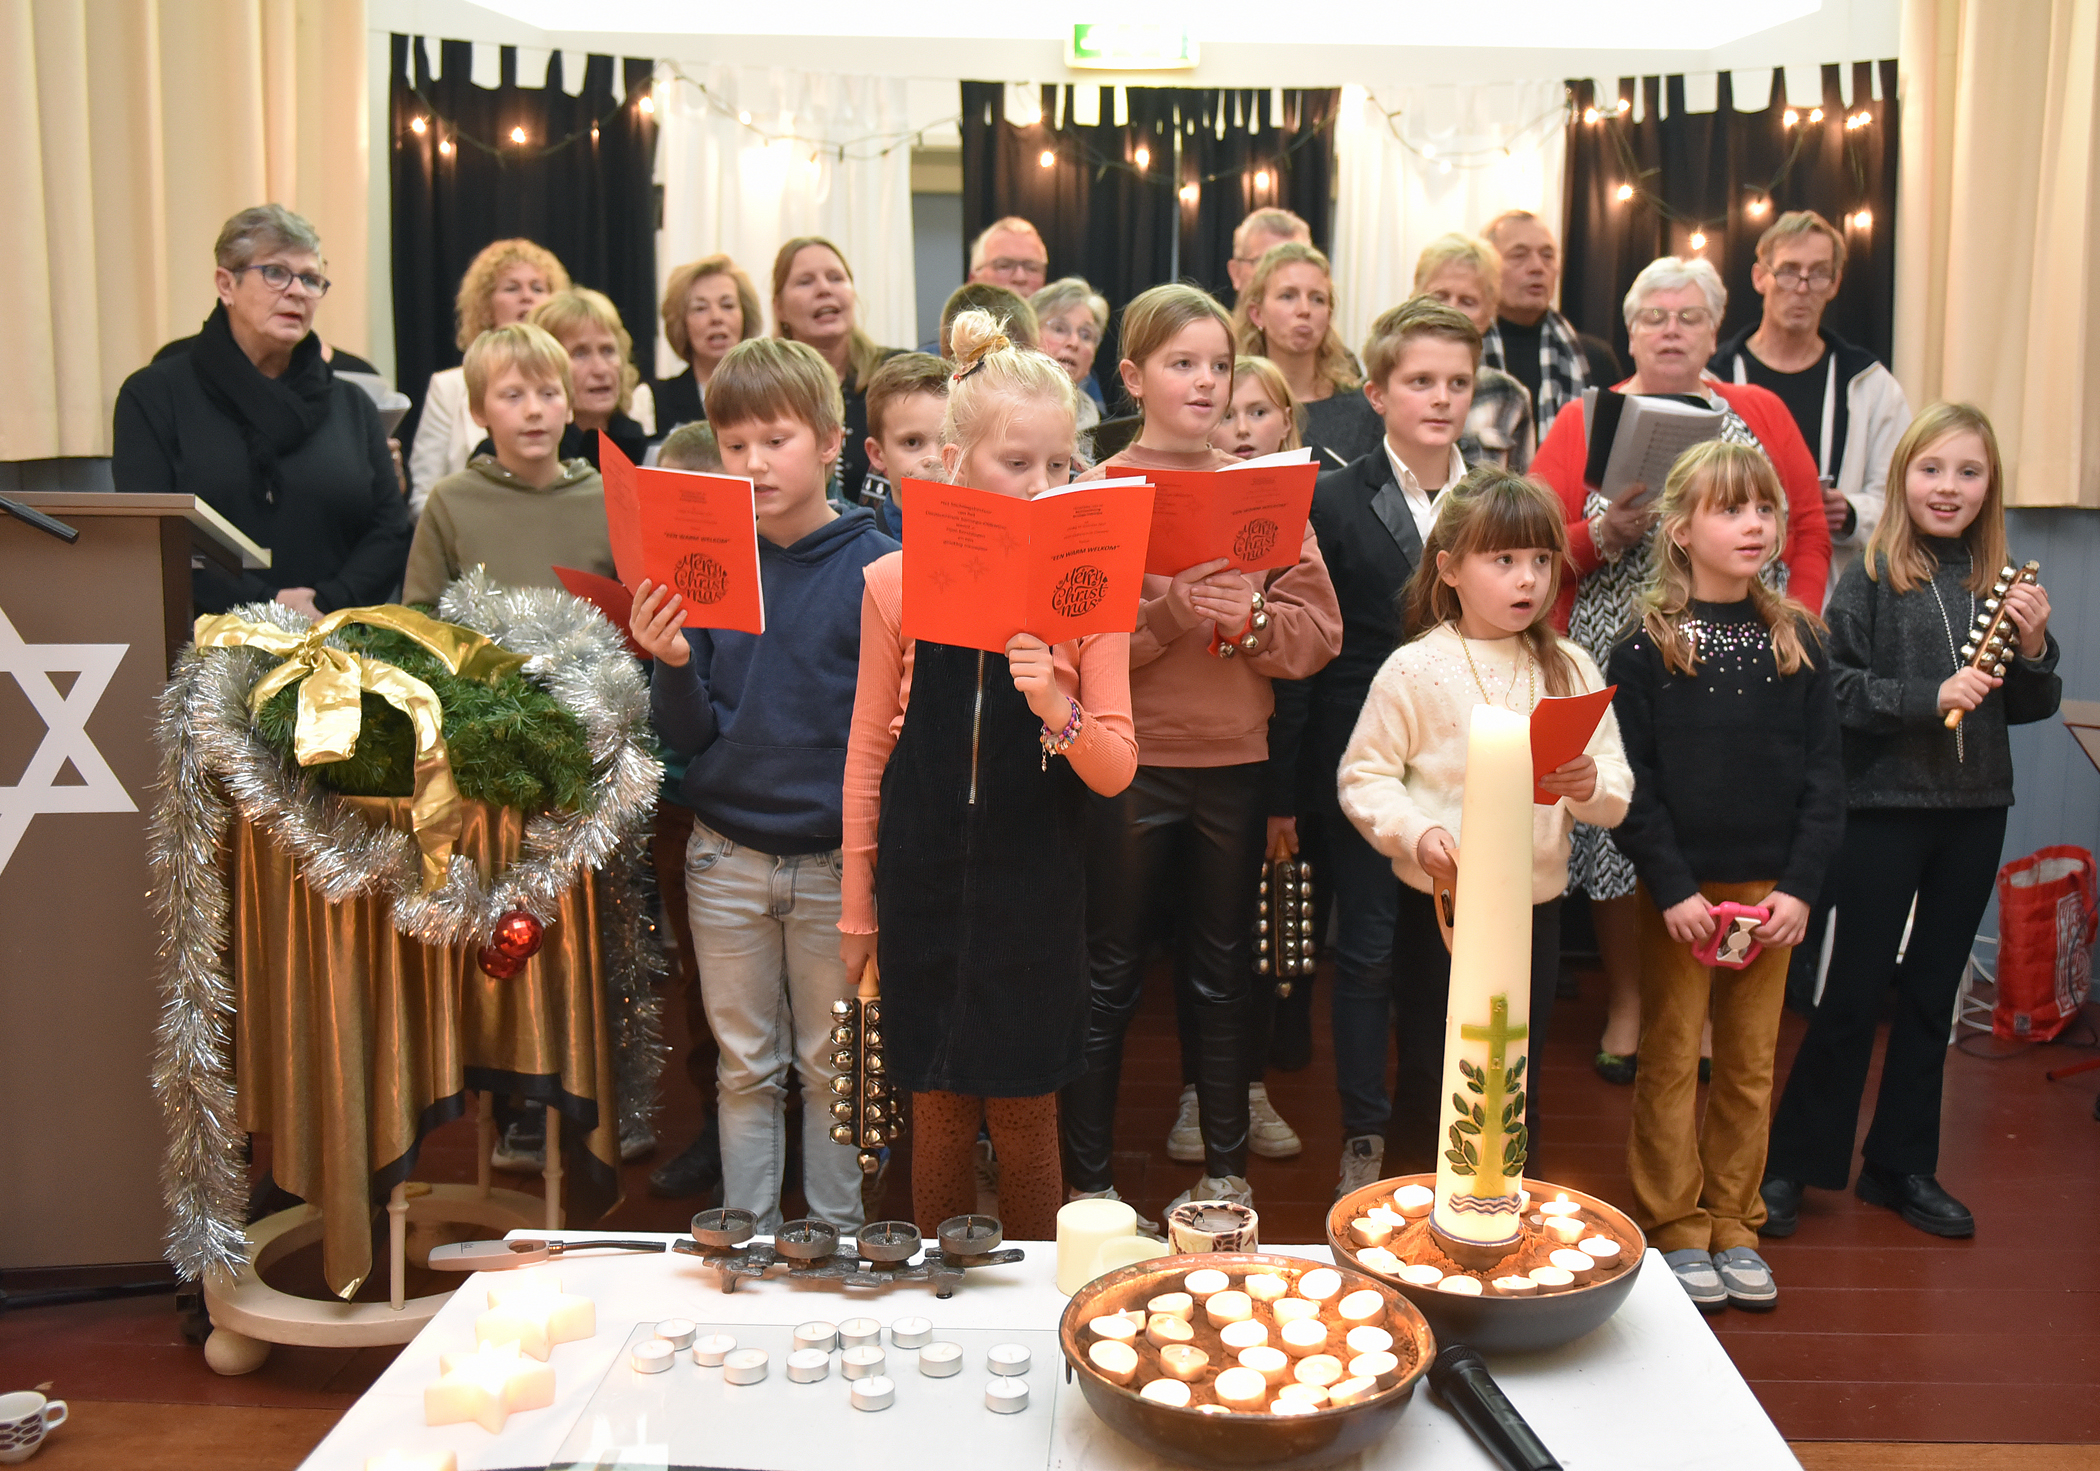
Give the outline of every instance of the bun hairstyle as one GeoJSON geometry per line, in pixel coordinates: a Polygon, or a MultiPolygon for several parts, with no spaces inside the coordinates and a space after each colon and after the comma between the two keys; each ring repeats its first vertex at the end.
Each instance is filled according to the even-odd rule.
{"type": "Polygon", "coordinates": [[[981,439],[998,416],[1012,413],[1021,406],[1050,406],[1076,424],[1076,387],[1063,367],[1038,350],[1016,344],[1008,334],[1007,323],[982,309],[972,308],[957,314],[949,328],[951,373],[947,408],[941,431],[941,442],[968,448],[981,439]]]}

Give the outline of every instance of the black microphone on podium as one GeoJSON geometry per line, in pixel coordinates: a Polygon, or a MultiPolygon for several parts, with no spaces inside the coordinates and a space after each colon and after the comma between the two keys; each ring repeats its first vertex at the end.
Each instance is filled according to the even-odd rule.
{"type": "Polygon", "coordinates": [[[79,535],[76,529],[26,505],[4,497],[0,497],[0,515],[12,516],[69,544],[77,540],[79,535]]]}
{"type": "Polygon", "coordinates": [[[1439,1396],[1507,1471],[1562,1471],[1561,1465],[1507,1398],[1476,1350],[1464,1344],[1451,1344],[1437,1354],[1426,1376],[1439,1396]]]}

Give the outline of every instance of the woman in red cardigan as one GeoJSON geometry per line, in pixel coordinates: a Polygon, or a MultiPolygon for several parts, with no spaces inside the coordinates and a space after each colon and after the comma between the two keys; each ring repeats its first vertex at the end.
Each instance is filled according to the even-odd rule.
{"type": "MultiPolygon", "coordinates": [[[[1783,590],[1812,609],[1821,608],[1831,551],[1816,464],[1790,414],[1778,396],[1760,387],[1719,382],[1704,373],[1725,309],[1726,293],[1718,274],[1707,260],[1662,257],[1642,270],[1623,301],[1636,372],[1616,389],[1622,393],[1685,396],[1728,411],[1721,438],[1757,446],[1774,466],[1788,498],[1787,537],[1777,572],[1783,590]]],[[[1564,579],[1555,621],[1602,665],[1634,615],[1634,605],[1650,566],[1654,513],[1630,505],[1644,488],[1635,486],[1612,503],[1583,480],[1589,451],[1581,403],[1563,407],[1529,469],[1557,493],[1565,506],[1574,576],[1564,579]]],[[[1570,864],[1570,889],[1587,892],[1610,989],[1609,1012],[1594,1066],[1609,1081],[1631,1083],[1639,1034],[1638,947],[1633,868],[1603,829],[1577,824],[1570,864]]]]}

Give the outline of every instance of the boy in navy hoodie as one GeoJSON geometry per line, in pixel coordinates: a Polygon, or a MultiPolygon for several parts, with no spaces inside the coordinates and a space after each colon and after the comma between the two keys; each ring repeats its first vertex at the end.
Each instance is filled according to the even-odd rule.
{"type": "Polygon", "coordinates": [[[680,793],[696,816],[686,858],[686,890],[707,1019],[721,1050],[717,1076],[725,1206],[753,1211],[760,1234],[777,1231],[785,1151],[783,1108],[788,1068],[798,1069],[804,1094],[802,1175],[810,1215],[850,1232],[863,1221],[857,1152],[830,1139],[831,1005],[854,993],[839,957],[841,806],[846,745],[857,683],[864,567],[898,547],[863,507],[837,511],[824,494],[844,437],[844,407],[837,376],[806,343],[758,337],[732,347],[710,378],[706,402],[726,473],[753,481],[768,632],[686,629],[682,598],[644,582],[635,603],[631,631],[653,658],[652,716],[667,746],[688,761],[680,793]]]}

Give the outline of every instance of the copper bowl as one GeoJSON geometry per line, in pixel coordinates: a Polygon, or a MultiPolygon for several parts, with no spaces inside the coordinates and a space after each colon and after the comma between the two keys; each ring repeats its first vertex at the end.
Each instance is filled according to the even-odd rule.
{"type": "Polygon", "coordinates": [[[1558,1347],[1592,1331],[1616,1313],[1639,1273],[1646,1250],[1644,1233],[1623,1212],[1596,1197],[1538,1180],[1525,1181],[1534,1201],[1561,1195],[1608,1223],[1613,1233],[1630,1244],[1626,1268],[1605,1279],[1562,1292],[1533,1297],[1461,1296],[1407,1283],[1363,1265],[1348,1232],[1350,1222],[1402,1186],[1416,1184],[1435,1189],[1434,1174],[1416,1174],[1386,1179],[1346,1195],[1330,1208],[1326,1234],[1338,1265],[1344,1262],[1403,1294],[1423,1314],[1441,1344],[1463,1343],[1485,1352],[1534,1351],[1558,1347]]]}
{"type": "Polygon", "coordinates": [[[1216,1414],[1144,1400],[1136,1387],[1116,1386],[1094,1367],[1081,1340],[1087,1322],[1112,1311],[1142,1306],[1155,1297],[1178,1290],[1187,1272],[1212,1267],[1242,1279],[1248,1273],[1273,1272],[1295,1283],[1300,1276],[1326,1264],[1302,1258],[1256,1253],[1203,1253],[1149,1259],[1099,1276],[1074,1294],[1062,1318],[1059,1336],[1069,1375],[1076,1373],[1089,1408],[1106,1424],[1143,1448],[1178,1463],[1206,1468],[1265,1467],[1285,1471],[1325,1466],[1343,1460],[1381,1440],[1410,1402],[1416,1382],[1427,1371],[1437,1349],[1424,1315],[1385,1283],[1338,1260],[1334,1265],[1344,1280],[1344,1293],[1366,1288],[1383,1291],[1397,1355],[1404,1346],[1413,1356],[1396,1383],[1367,1400],[1304,1415],[1216,1414]]]}

